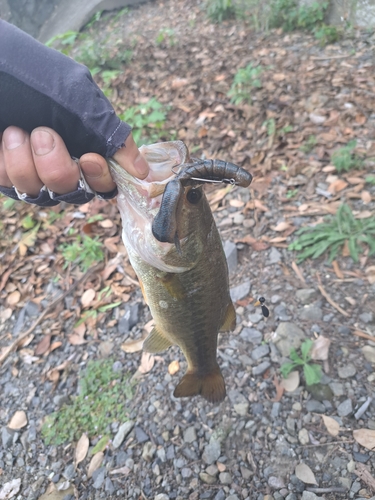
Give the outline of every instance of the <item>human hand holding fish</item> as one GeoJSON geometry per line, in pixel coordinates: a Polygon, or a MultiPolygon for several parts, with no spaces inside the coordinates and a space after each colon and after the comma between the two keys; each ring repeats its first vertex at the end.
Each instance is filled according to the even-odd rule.
{"type": "Polygon", "coordinates": [[[175,389],[174,397],[201,395],[210,402],[217,403],[223,400],[226,394],[225,383],[216,358],[218,333],[231,331],[235,328],[236,314],[229,293],[228,269],[220,237],[202,186],[204,182],[225,182],[246,187],[251,183],[252,175],[236,165],[218,160],[191,160],[186,145],[181,140],[144,146],[140,148],[150,167],[149,175],[143,180],[134,177],[124,170],[112,159],[108,160],[112,176],[118,188],[117,201],[123,224],[122,236],[132,265],[138,276],[144,298],[156,324],[142,346],[145,351],[153,353],[162,352],[173,344],[180,347],[187,361],[187,371],[175,389]]]}

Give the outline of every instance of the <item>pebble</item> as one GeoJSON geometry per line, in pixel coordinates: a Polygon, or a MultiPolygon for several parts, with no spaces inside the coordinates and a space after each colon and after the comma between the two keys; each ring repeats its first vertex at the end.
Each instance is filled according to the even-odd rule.
{"type": "Polygon", "coordinates": [[[234,409],[238,415],[242,416],[246,416],[248,412],[249,407],[249,403],[245,402],[246,403],[242,403],[234,404],[234,409]]]}
{"type": "Polygon", "coordinates": [[[267,344],[263,344],[259,346],[252,350],[251,355],[252,359],[256,361],[257,361],[263,357],[268,355],[270,351],[269,345],[267,344]]]}
{"type": "Polygon", "coordinates": [[[309,443],[310,441],[309,434],[307,430],[308,429],[302,428],[298,433],[298,439],[301,444],[301,445],[305,445],[309,443]]]}
{"type": "Polygon", "coordinates": [[[282,258],[282,254],[274,247],[273,246],[269,253],[268,258],[269,265],[270,264],[275,264],[280,262],[282,258]]]}
{"type": "Polygon", "coordinates": [[[163,493],[159,493],[161,494],[157,494],[154,498],[154,500],[169,500],[169,496],[163,493]]]}
{"type": "Polygon", "coordinates": [[[227,472],[221,472],[219,475],[219,479],[221,484],[231,484],[232,480],[231,474],[227,472]]]}
{"type": "Polygon", "coordinates": [[[375,364],[375,347],[369,346],[367,345],[362,348],[363,355],[368,362],[373,363],[375,364]]]}
{"type": "Polygon", "coordinates": [[[101,467],[95,471],[94,472],[92,475],[93,482],[93,486],[95,489],[99,489],[101,488],[103,484],[105,479],[106,469],[105,467],[101,467]]]}
{"type": "Polygon", "coordinates": [[[138,442],[141,443],[145,442],[149,440],[149,437],[144,431],[141,427],[135,427],[135,436],[138,442]]]}
{"type": "Polygon", "coordinates": [[[281,321],[288,321],[292,318],[291,317],[289,313],[284,304],[280,304],[275,307],[273,312],[275,317],[276,317],[281,321]]]}
{"type": "MultiPolygon", "coordinates": [[[[227,498],[226,496],[226,500],[239,500],[239,497],[235,494],[231,495],[230,494],[227,498]]],[[[213,500],[216,500],[216,496],[215,499],[213,500]]]]}
{"type": "Polygon", "coordinates": [[[125,438],[130,432],[133,428],[134,426],[134,422],[130,420],[121,425],[113,440],[113,447],[116,449],[121,445],[125,438]]]}
{"type": "Polygon", "coordinates": [[[365,454],[357,452],[353,452],[353,457],[357,462],[366,463],[370,458],[371,457],[367,454],[365,454]]]}
{"type": "Polygon", "coordinates": [[[255,223],[254,219],[244,219],[243,224],[244,228],[249,228],[254,227],[255,223]]]}
{"type": "Polygon", "coordinates": [[[184,442],[189,443],[193,443],[197,438],[196,431],[194,426],[190,426],[192,427],[188,427],[184,432],[184,442]]]}
{"type": "Polygon", "coordinates": [[[67,466],[62,474],[67,481],[68,479],[68,481],[74,478],[76,474],[74,465],[73,463],[67,466]]]}
{"type": "Polygon", "coordinates": [[[216,478],[213,476],[212,476],[205,472],[201,472],[199,473],[199,477],[204,483],[209,484],[213,484],[216,482],[216,478]]]}
{"type": "Polygon", "coordinates": [[[352,400],[349,398],[345,400],[337,407],[337,409],[338,415],[341,417],[345,417],[349,415],[353,412],[352,400]]]}
{"type": "Polygon", "coordinates": [[[113,494],[115,490],[115,488],[110,478],[108,476],[105,480],[105,490],[109,495],[113,494]]]}
{"type": "Polygon", "coordinates": [[[323,313],[321,308],[314,305],[310,306],[308,306],[304,308],[300,314],[300,319],[304,320],[313,321],[319,321],[322,319],[323,313]]]}
{"type": "Polygon", "coordinates": [[[236,213],[233,218],[233,223],[237,225],[239,225],[243,224],[245,218],[243,214],[239,213],[236,213]]]}
{"type": "Polygon", "coordinates": [[[290,322],[281,322],[273,335],[272,340],[277,347],[280,352],[284,357],[288,357],[292,348],[298,349],[306,336],[302,329],[294,323],[290,322]]]}
{"type": "Polygon", "coordinates": [[[268,484],[271,488],[276,489],[280,489],[285,487],[285,484],[282,478],[273,476],[270,476],[268,480],[268,484]]]}
{"type": "Polygon", "coordinates": [[[244,328],[243,328],[240,334],[240,337],[244,340],[253,344],[256,345],[261,343],[263,338],[262,333],[258,330],[254,328],[250,328],[246,327],[244,328]]]}
{"type": "Polygon", "coordinates": [[[125,304],[125,313],[121,318],[118,323],[118,330],[121,335],[128,333],[139,321],[139,303],[135,303],[131,304],[125,304]]]}
{"type": "Polygon", "coordinates": [[[372,312],[365,312],[359,315],[359,319],[364,323],[369,323],[373,322],[374,318],[374,316],[372,312]]]}
{"type": "Polygon", "coordinates": [[[276,304],[280,301],[282,297],[280,295],[274,294],[276,295],[272,295],[270,301],[272,304],[276,304]]]}
{"type": "Polygon", "coordinates": [[[329,385],[334,395],[334,396],[339,397],[343,396],[345,392],[344,386],[342,383],[338,382],[330,382],[329,385]]]}
{"type": "Polygon", "coordinates": [[[223,246],[224,252],[227,260],[229,275],[233,274],[236,270],[238,262],[238,256],[237,252],[238,252],[236,244],[230,241],[231,240],[226,240],[223,246]]]}
{"type": "Polygon", "coordinates": [[[348,477],[340,477],[339,476],[338,481],[341,485],[342,486],[348,490],[350,490],[352,482],[352,480],[348,477]]]}
{"type": "Polygon", "coordinates": [[[252,374],[255,376],[261,375],[265,372],[270,368],[271,364],[269,361],[264,361],[257,366],[252,368],[252,374]]]}
{"type": "Polygon", "coordinates": [[[215,465],[211,465],[206,468],[206,472],[212,476],[216,476],[217,475],[219,471],[217,466],[215,465]]]}
{"type": "Polygon", "coordinates": [[[250,292],[251,286],[251,284],[249,280],[246,281],[230,289],[230,295],[233,302],[235,302],[242,299],[247,296],[250,292]]]}
{"type": "Polygon", "coordinates": [[[156,451],[156,448],[154,444],[150,442],[146,442],[143,448],[142,454],[142,458],[143,458],[147,461],[151,461],[156,451]]]}
{"type": "Polygon", "coordinates": [[[221,454],[221,447],[219,442],[215,440],[213,440],[207,445],[206,445],[203,453],[202,456],[203,461],[208,465],[210,465],[217,461],[221,454]]]}
{"type": "Polygon", "coordinates": [[[221,488],[217,493],[214,498],[214,500],[227,500],[227,498],[223,490],[221,488]]]}
{"type": "Polygon", "coordinates": [[[303,491],[302,498],[301,500],[318,500],[319,498],[315,493],[306,491],[303,491]]]}
{"type": "Polygon", "coordinates": [[[262,319],[263,321],[263,314],[258,312],[254,312],[254,313],[248,315],[248,317],[249,321],[253,324],[259,323],[262,319]]]}
{"type": "Polygon", "coordinates": [[[12,445],[14,432],[13,432],[6,427],[3,427],[1,432],[2,444],[3,448],[6,449],[10,447],[12,445]]]}
{"type": "Polygon", "coordinates": [[[313,301],[317,295],[317,291],[315,289],[309,288],[307,289],[303,289],[297,290],[296,295],[297,300],[304,305],[311,303],[312,299],[313,301]]]}
{"type": "Polygon", "coordinates": [[[308,401],[307,402],[305,406],[307,411],[312,412],[321,413],[325,413],[326,410],[324,404],[323,404],[320,402],[313,399],[312,399],[308,401]]]}
{"type": "Polygon", "coordinates": [[[248,480],[252,477],[254,473],[246,467],[240,466],[241,476],[242,474],[243,479],[248,480]]]}
{"type": "Polygon", "coordinates": [[[355,366],[349,363],[343,366],[339,367],[338,368],[338,374],[340,378],[344,379],[353,377],[356,373],[356,370],[355,366]]]}

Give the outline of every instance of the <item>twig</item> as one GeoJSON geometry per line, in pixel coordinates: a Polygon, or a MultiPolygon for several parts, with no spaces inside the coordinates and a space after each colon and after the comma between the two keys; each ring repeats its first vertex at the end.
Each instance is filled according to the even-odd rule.
{"type": "Polygon", "coordinates": [[[336,487],[332,486],[332,487],[321,488],[317,487],[316,488],[314,487],[306,488],[306,491],[317,493],[329,493],[334,492],[341,493],[345,493],[349,490],[347,488],[343,487],[336,487]]]}
{"type": "Polygon", "coordinates": [[[375,337],[359,330],[357,329],[352,333],[357,336],[371,341],[375,341],[375,337]]]}
{"type": "Polygon", "coordinates": [[[3,351],[0,356],[0,366],[4,362],[11,352],[15,350],[22,342],[43,320],[50,311],[55,308],[56,305],[74,290],[77,286],[85,281],[92,274],[100,269],[104,265],[101,263],[89,270],[67,290],[60,295],[48,305],[42,313],[30,327],[29,329],[22,333],[7,347],[3,351]]]}
{"type": "Polygon", "coordinates": [[[368,397],[367,399],[357,411],[354,415],[354,416],[356,419],[357,420],[361,418],[368,408],[371,403],[373,399],[372,397],[368,397]]]}
{"type": "Polygon", "coordinates": [[[297,276],[300,280],[304,286],[307,286],[307,284],[302,273],[300,269],[294,260],[292,263],[292,268],[297,276]]]}
{"type": "Polygon", "coordinates": [[[350,317],[350,314],[343,310],[329,295],[322,286],[320,277],[321,276],[317,275],[319,284],[318,287],[321,293],[331,305],[343,315],[346,317],[350,317]]]}
{"type": "Polygon", "coordinates": [[[308,448],[312,448],[326,446],[338,445],[345,444],[350,444],[356,442],[353,440],[343,440],[341,441],[335,441],[323,443],[314,444],[306,445],[296,445],[299,447],[308,448]]]}
{"type": "Polygon", "coordinates": [[[348,54],[349,55],[342,55],[330,56],[320,57],[312,56],[311,59],[314,60],[323,60],[338,59],[347,58],[352,56],[348,54]]]}

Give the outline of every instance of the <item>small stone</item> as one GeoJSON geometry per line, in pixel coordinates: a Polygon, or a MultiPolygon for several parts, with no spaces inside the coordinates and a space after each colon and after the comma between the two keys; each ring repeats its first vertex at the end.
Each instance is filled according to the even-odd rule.
{"type": "Polygon", "coordinates": [[[275,264],[280,262],[282,258],[282,254],[274,247],[273,246],[270,252],[269,251],[268,260],[269,264],[275,264]]]}
{"type": "Polygon", "coordinates": [[[103,484],[105,479],[106,469],[105,467],[101,467],[95,471],[94,472],[92,476],[93,482],[93,486],[95,489],[99,489],[101,488],[103,484]]]}
{"type": "Polygon", "coordinates": [[[241,474],[244,480],[248,480],[252,477],[254,473],[246,467],[240,466],[240,468],[241,474]]]}
{"type": "Polygon", "coordinates": [[[217,475],[219,471],[217,467],[217,466],[212,464],[206,468],[206,472],[212,476],[216,476],[217,475]]]}
{"type": "Polygon", "coordinates": [[[75,477],[76,473],[74,464],[73,463],[68,466],[67,466],[62,474],[65,479],[69,481],[75,477]]]}
{"type": "Polygon", "coordinates": [[[247,280],[239,285],[230,289],[230,295],[233,302],[235,302],[242,299],[248,295],[250,291],[251,287],[251,284],[249,280],[247,280]]]}
{"type": "Polygon", "coordinates": [[[149,437],[144,431],[141,427],[135,427],[135,436],[139,444],[147,441],[149,440],[149,437]]]}
{"type": "Polygon", "coordinates": [[[248,317],[249,321],[253,324],[257,324],[258,323],[264,318],[262,313],[256,312],[255,313],[249,314],[248,317]]]}
{"type": "Polygon", "coordinates": [[[276,418],[280,415],[279,414],[281,407],[281,403],[279,402],[274,402],[272,406],[271,412],[271,416],[272,418],[276,418]]]}
{"type": "Polygon", "coordinates": [[[352,400],[349,398],[345,400],[337,407],[337,409],[338,415],[341,417],[345,417],[349,415],[353,412],[352,400]]]}
{"type": "Polygon", "coordinates": [[[280,295],[274,294],[276,295],[272,295],[270,301],[272,304],[276,304],[280,301],[282,297],[280,295]]]}
{"type": "Polygon", "coordinates": [[[301,303],[304,305],[311,303],[312,299],[313,301],[317,295],[317,291],[314,289],[309,288],[311,289],[303,289],[297,290],[296,295],[296,297],[299,301],[301,303]]]}
{"type": "Polygon", "coordinates": [[[291,322],[281,322],[273,336],[272,341],[277,347],[280,352],[284,357],[288,357],[292,348],[298,349],[305,337],[305,332],[295,324],[291,322]]]}
{"type": "Polygon", "coordinates": [[[308,431],[304,428],[302,428],[298,433],[298,439],[301,444],[301,445],[305,445],[309,443],[310,441],[309,435],[308,431]]]}
{"type": "Polygon", "coordinates": [[[292,318],[291,317],[288,311],[285,306],[286,305],[280,304],[276,306],[273,311],[273,315],[279,319],[281,321],[288,321],[292,318]]]}
{"type": "Polygon", "coordinates": [[[116,449],[121,445],[125,438],[130,432],[134,426],[134,422],[130,420],[121,425],[113,440],[113,447],[116,449]]]}
{"type": "Polygon", "coordinates": [[[300,402],[296,402],[292,405],[292,409],[295,411],[300,411],[302,410],[302,406],[300,402]]]}
{"type": "Polygon", "coordinates": [[[262,341],[262,337],[263,337],[261,332],[254,328],[250,328],[247,327],[243,328],[240,334],[240,337],[247,342],[251,343],[255,345],[260,344],[262,341]]]}
{"type": "MultiPolygon", "coordinates": [[[[181,469],[181,474],[184,479],[186,479],[192,476],[193,473],[191,469],[186,467],[185,467],[181,469]]],[[[160,471],[159,472],[160,474],[160,471]]]]}
{"type": "MultiPolygon", "coordinates": [[[[226,496],[226,500],[239,500],[239,498],[236,494],[232,494],[234,495],[231,495],[227,497],[226,496]]],[[[264,497],[263,498],[264,500],[264,497]]]]}
{"type": "Polygon", "coordinates": [[[13,441],[14,432],[10,430],[6,427],[3,427],[1,433],[2,441],[2,445],[4,449],[6,449],[10,447],[12,445],[13,441]]]}
{"type": "Polygon", "coordinates": [[[309,412],[321,413],[325,413],[326,410],[324,404],[323,404],[320,402],[313,399],[310,400],[306,402],[306,410],[309,412]]]}
{"type": "Polygon", "coordinates": [[[354,460],[350,460],[347,465],[347,469],[349,473],[353,473],[356,467],[356,462],[354,460]]]}
{"type": "Polygon", "coordinates": [[[110,478],[108,476],[105,481],[105,491],[110,495],[114,493],[115,489],[115,488],[110,478]]]}
{"type": "Polygon", "coordinates": [[[207,484],[213,484],[216,482],[216,478],[213,476],[212,476],[205,472],[200,472],[199,475],[199,479],[200,477],[201,481],[207,484]]]}
{"type": "Polygon", "coordinates": [[[202,456],[203,461],[208,465],[210,465],[217,461],[221,454],[221,447],[219,442],[215,440],[213,440],[207,445],[206,445],[203,453],[202,456]]]}
{"type": "Polygon", "coordinates": [[[234,409],[238,415],[242,416],[246,416],[248,412],[249,407],[249,403],[237,403],[239,404],[234,404],[234,409]]]}
{"type": "Polygon", "coordinates": [[[358,493],[361,488],[361,485],[359,481],[354,481],[351,486],[351,491],[355,493],[358,493]]]}
{"type": "Polygon", "coordinates": [[[233,223],[237,225],[239,225],[243,224],[244,219],[244,215],[240,213],[236,213],[233,218],[233,223]]]}
{"type": "Polygon", "coordinates": [[[225,500],[227,498],[223,490],[221,488],[217,493],[214,498],[214,500],[225,500]]]}
{"type": "Polygon", "coordinates": [[[330,382],[329,385],[335,397],[339,397],[343,396],[345,392],[343,384],[338,382],[330,382]]]}
{"type": "Polygon", "coordinates": [[[359,315],[359,319],[364,323],[369,323],[373,322],[374,318],[374,316],[372,312],[371,311],[369,312],[365,312],[359,315]]]}
{"type": "Polygon", "coordinates": [[[118,323],[118,330],[120,334],[124,334],[129,332],[138,322],[139,318],[139,303],[133,304],[126,304],[125,309],[125,313],[121,318],[118,323]]]}
{"type": "Polygon", "coordinates": [[[270,351],[269,345],[267,344],[263,344],[259,346],[252,350],[251,355],[252,359],[256,361],[257,361],[263,357],[268,355],[270,351]]]}
{"type": "Polygon", "coordinates": [[[353,452],[353,458],[358,462],[365,463],[370,459],[370,455],[357,452],[353,452]]]}
{"type": "Polygon", "coordinates": [[[268,484],[271,488],[276,489],[280,489],[285,487],[285,484],[282,478],[280,477],[270,476],[268,480],[268,484]]]}
{"type": "Polygon", "coordinates": [[[142,454],[142,458],[143,458],[147,461],[151,461],[156,451],[156,448],[154,444],[150,442],[146,442],[143,448],[142,454]]]}
{"type": "Polygon", "coordinates": [[[221,472],[219,475],[219,479],[221,484],[231,484],[232,480],[230,473],[226,472],[221,472]]]}
{"type": "Polygon", "coordinates": [[[303,493],[301,499],[302,500],[318,500],[319,498],[315,493],[306,491],[303,491],[303,493]]]}
{"type": "Polygon", "coordinates": [[[339,367],[338,368],[338,374],[340,378],[344,379],[352,377],[356,374],[356,370],[355,366],[349,363],[343,366],[339,367]]]}
{"type": "Polygon", "coordinates": [[[368,362],[373,363],[375,364],[375,347],[369,346],[367,345],[362,348],[363,355],[368,362]]]}
{"type": "Polygon", "coordinates": [[[225,255],[227,260],[229,275],[233,274],[236,270],[238,262],[237,253],[238,252],[236,244],[228,240],[226,240],[223,246],[225,255]]]}
{"type": "Polygon", "coordinates": [[[194,426],[189,426],[184,432],[184,442],[189,443],[193,443],[197,438],[196,431],[194,426]]]}
{"type": "Polygon", "coordinates": [[[300,314],[300,319],[304,320],[313,321],[319,321],[322,319],[323,313],[321,308],[313,305],[311,306],[305,307],[300,314]]]}
{"type": "Polygon", "coordinates": [[[167,495],[163,493],[159,493],[161,494],[157,494],[154,498],[154,500],[169,500],[170,497],[167,495]]]}
{"type": "Polygon", "coordinates": [[[254,219],[244,219],[243,224],[244,228],[249,228],[254,227],[255,223],[254,219]]]}
{"type": "Polygon", "coordinates": [[[265,361],[263,362],[257,366],[252,368],[252,374],[255,376],[261,375],[265,372],[270,368],[271,364],[269,361],[265,361]]]}
{"type": "Polygon", "coordinates": [[[339,476],[338,481],[342,486],[348,490],[350,490],[352,482],[352,480],[348,477],[340,477],[339,476]]]}

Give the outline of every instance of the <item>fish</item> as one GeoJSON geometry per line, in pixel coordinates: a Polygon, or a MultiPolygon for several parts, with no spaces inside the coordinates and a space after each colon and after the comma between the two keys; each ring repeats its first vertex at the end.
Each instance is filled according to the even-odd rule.
{"type": "MultiPolygon", "coordinates": [[[[193,168],[194,174],[186,173],[191,161],[187,147],[182,141],[172,141],[140,147],[140,151],[149,163],[150,171],[145,180],[136,179],[124,170],[112,159],[107,159],[111,173],[118,190],[117,202],[122,220],[122,237],[132,266],[137,274],[145,302],[149,306],[155,326],[143,343],[143,351],[159,354],[173,345],[179,345],[187,361],[187,370],[173,392],[176,398],[200,395],[211,403],[218,403],[224,400],[226,393],[225,382],[217,360],[218,333],[233,331],[236,323],[236,315],[229,291],[228,268],[220,237],[207,199],[203,190],[204,176],[211,177],[202,171],[209,165],[200,164],[193,168]]],[[[232,164],[237,170],[229,167],[228,178],[245,186],[250,185],[252,175],[232,164]]],[[[222,173],[217,177],[224,178],[222,173]]]]}

